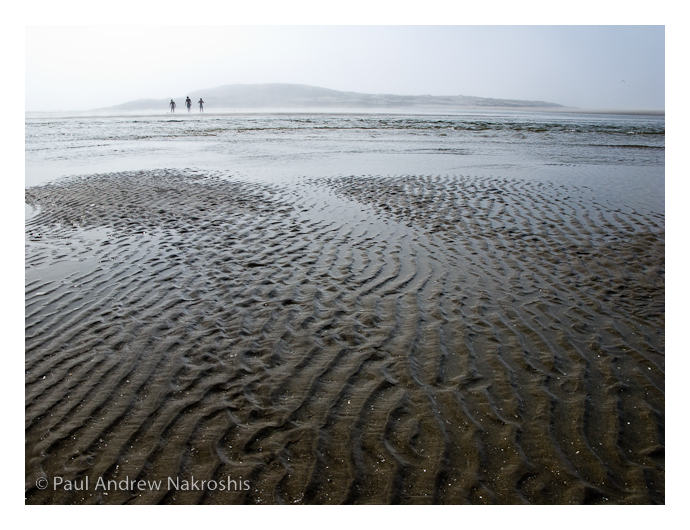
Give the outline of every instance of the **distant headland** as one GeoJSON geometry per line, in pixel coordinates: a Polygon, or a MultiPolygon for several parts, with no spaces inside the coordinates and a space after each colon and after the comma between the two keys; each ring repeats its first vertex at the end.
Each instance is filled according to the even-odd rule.
{"type": "MultiPolygon", "coordinates": [[[[450,96],[377,94],[342,91],[308,85],[275,83],[271,84],[239,84],[225,85],[214,88],[197,90],[173,98],[181,105],[187,95],[194,101],[202,97],[210,109],[259,109],[263,108],[310,109],[316,108],[331,109],[346,109],[350,108],[371,109],[422,108],[445,110],[468,108],[544,109],[556,109],[564,106],[551,102],[527,100],[486,98],[460,95],[450,96]]],[[[133,111],[155,109],[167,109],[171,97],[157,99],[143,99],[130,101],[98,110],[133,111]]]]}

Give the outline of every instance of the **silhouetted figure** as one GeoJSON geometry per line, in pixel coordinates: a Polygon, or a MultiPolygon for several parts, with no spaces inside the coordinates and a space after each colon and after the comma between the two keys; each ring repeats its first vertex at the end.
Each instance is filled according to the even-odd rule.
{"type": "Polygon", "coordinates": [[[201,112],[205,111],[204,110],[203,108],[204,102],[202,98],[200,98],[198,102],[200,111],[201,112]]]}
{"type": "Polygon", "coordinates": [[[176,112],[175,111],[176,104],[173,99],[171,99],[169,104],[171,112],[172,113],[176,112]]]}
{"type": "Polygon", "coordinates": [[[191,103],[192,105],[191,99],[187,96],[185,103],[188,111],[189,112],[191,108],[191,103]]]}

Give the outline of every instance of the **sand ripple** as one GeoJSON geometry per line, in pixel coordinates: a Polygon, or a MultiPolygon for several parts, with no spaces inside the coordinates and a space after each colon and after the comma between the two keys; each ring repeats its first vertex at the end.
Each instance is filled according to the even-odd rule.
{"type": "Polygon", "coordinates": [[[39,209],[26,223],[26,494],[28,503],[664,503],[664,216],[600,205],[589,189],[513,179],[448,176],[349,176],[310,180],[289,186],[251,183],[198,171],[161,170],[89,176],[26,190],[26,202],[39,209]],[[161,479],[167,476],[248,479],[250,491],[150,491],[72,492],[37,489],[36,477],[86,477],[161,479]]]}

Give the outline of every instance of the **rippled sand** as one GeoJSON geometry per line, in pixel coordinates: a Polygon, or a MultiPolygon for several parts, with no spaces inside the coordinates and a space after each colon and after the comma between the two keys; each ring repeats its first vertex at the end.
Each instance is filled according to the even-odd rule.
{"type": "Polygon", "coordinates": [[[615,209],[599,203],[588,188],[522,180],[463,176],[372,175],[302,180],[295,184],[265,185],[192,170],[157,170],[76,178],[26,190],[26,202],[38,210],[26,221],[26,496],[29,503],[664,503],[664,216],[615,209]],[[249,480],[249,491],[70,491],[36,488],[37,477],[163,479],[169,476],[249,480]]]}

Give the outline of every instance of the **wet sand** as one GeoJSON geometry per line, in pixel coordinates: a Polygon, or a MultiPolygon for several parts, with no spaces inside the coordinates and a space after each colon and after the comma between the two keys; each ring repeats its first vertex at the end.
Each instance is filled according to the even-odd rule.
{"type": "Polygon", "coordinates": [[[245,182],[227,175],[190,170],[152,170],[75,178],[27,189],[26,262],[26,499],[33,503],[664,503],[664,215],[615,208],[599,201],[590,188],[516,179],[447,175],[342,176],[277,184],[245,182]],[[244,491],[119,490],[106,492],[37,488],[37,477],[165,480],[169,477],[249,481],[244,491]]]}

